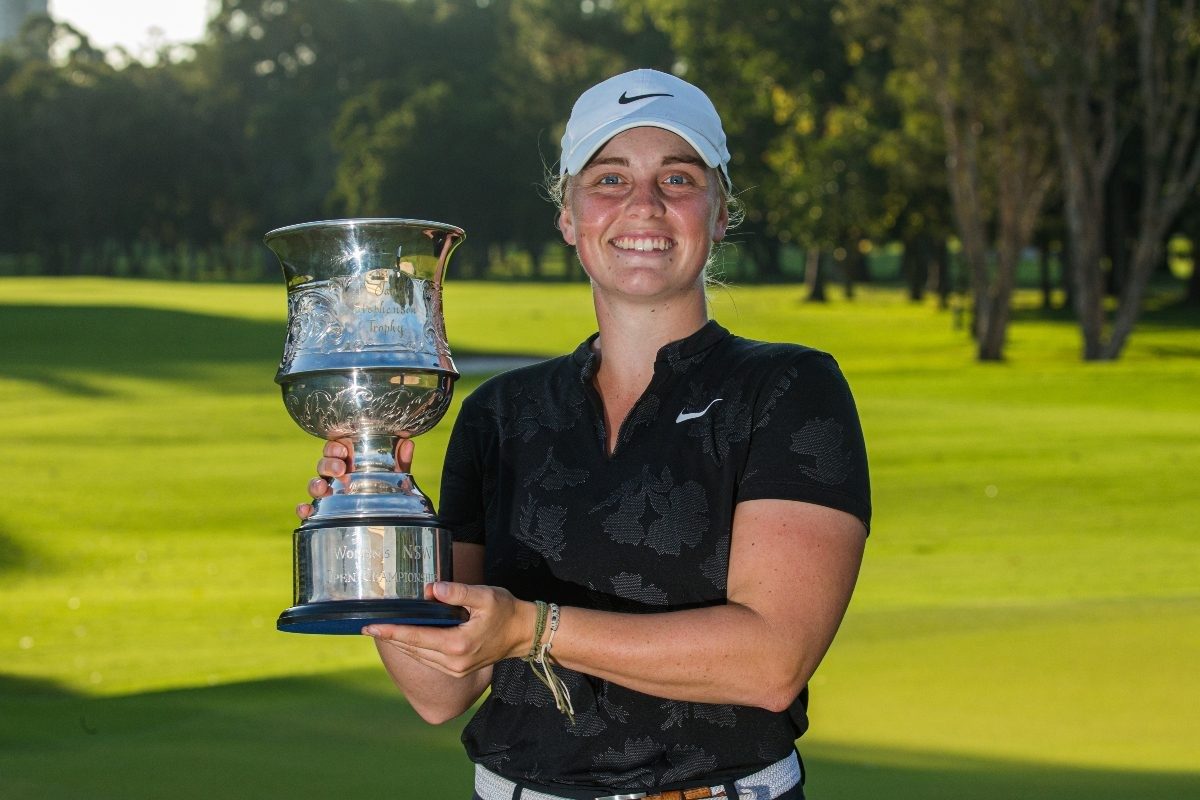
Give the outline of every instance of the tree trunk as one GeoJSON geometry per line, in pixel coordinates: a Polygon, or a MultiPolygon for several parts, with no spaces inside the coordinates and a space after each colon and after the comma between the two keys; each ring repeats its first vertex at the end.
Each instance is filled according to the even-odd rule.
{"type": "Polygon", "coordinates": [[[853,299],[857,282],[861,281],[864,277],[866,261],[861,249],[862,237],[854,234],[851,238],[842,262],[844,291],[847,299],[853,299]]]}
{"type": "Polygon", "coordinates": [[[530,260],[532,276],[535,280],[545,280],[543,252],[540,243],[536,242],[526,242],[525,249],[529,256],[530,260]]]}
{"type": "Polygon", "coordinates": [[[1014,19],[1014,31],[1021,42],[1023,66],[1040,90],[1044,107],[1054,126],[1063,183],[1063,206],[1070,249],[1075,309],[1080,327],[1084,360],[1103,359],[1104,287],[1100,260],[1104,250],[1106,188],[1125,132],[1117,125],[1118,107],[1116,77],[1118,0],[1097,0],[1080,8],[1027,0],[1022,5],[1023,14],[1014,19]]]}
{"type": "Polygon", "coordinates": [[[1102,249],[1102,212],[1088,195],[1083,176],[1068,166],[1066,170],[1067,216],[1073,244],[1071,250],[1073,288],[1076,315],[1080,326],[1085,360],[1097,360],[1103,358],[1104,296],[1103,276],[1100,260],[1102,249]]]}
{"type": "Polygon", "coordinates": [[[950,296],[953,290],[953,276],[951,275],[949,249],[945,239],[938,239],[934,244],[932,261],[930,262],[931,268],[929,272],[929,289],[937,294],[939,309],[946,310],[949,306],[950,296]]]}
{"type": "Polygon", "coordinates": [[[824,260],[819,248],[813,247],[807,250],[805,268],[806,302],[826,302],[827,298],[825,288],[826,281],[824,260]]]}
{"type": "Polygon", "coordinates": [[[985,222],[980,193],[980,180],[977,130],[982,130],[982,123],[973,119],[961,120],[948,91],[943,88],[938,91],[939,106],[948,150],[948,178],[953,212],[962,245],[961,257],[966,262],[973,299],[971,325],[972,337],[978,340],[981,333],[979,325],[985,313],[986,289],[988,282],[987,260],[984,227],[985,222]]]}
{"type": "Polygon", "coordinates": [[[1163,235],[1155,236],[1149,231],[1148,235],[1139,237],[1132,261],[1129,279],[1122,293],[1109,340],[1105,345],[1103,357],[1107,359],[1115,359],[1120,356],[1140,314],[1141,308],[1149,278],[1163,252],[1163,235]]]}
{"type": "Polygon", "coordinates": [[[1166,8],[1161,23],[1156,2],[1137,5],[1139,90],[1143,113],[1141,182],[1142,190],[1136,240],[1126,283],[1120,299],[1111,337],[1104,349],[1104,358],[1119,358],[1137,320],[1149,281],[1161,259],[1168,231],[1200,181],[1200,137],[1196,134],[1200,116],[1200,101],[1194,88],[1200,81],[1200,62],[1189,49],[1195,45],[1181,41],[1176,32],[1193,29],[1197,18],[1193,2],[1166,8]]]}
{"type": "Polygon", "coordinates": [[[1200,243],[1193,237],[1192,244],[1192,268],[1190,276],[1187,283],[1187,288],[1184,301],[1186,305],[1193,307],[1200,307],[1200,243]]]}
{"type": "Polygon", "coordinates": [[[929,270],[927,269],[929,244],[929,234],[922,233],[905,239],[903,243],[903,251],[901,259],[901,272],[907,284],[909,299],[914,302],[919,302],[923,300],[924,292],[930,280],[929,270]]]}
{"type": "Polygon", "coordinates": [[[1061,241],[1058,253],[1059,269],[1059,287],[1063,293],[1063,308],[1075,308],[1075,288],[1072,249],[1069,236],[1064,235],[1061,241]]]}
{"type": "Polygon", "coordinates": [[[1050,261],[1050,244],[1047,236],[1041,236],[1038,244],[1039,254],[1039,283],[1041,294],[1041,310],[1050,311],[1053,307],[1053,288],[1050,261]]]}
{"type": "Polygon", "coordinates": [[[1004,348],[1011,311],[1011,300],[1021,249],[1011,232],[1007,241],[1001,241],[998,250],[995,278],[987,293],[986,302],[983,306],[983,317],[980,322],[981,330],[978,343],[977,358],[981,361],[1001,361],[1004,357],[1004,348]]]}
{"type": "Polygon", "coordinates": [[[1125,194],[1126,189],[1118,174],[1109,182],[1107,222],[1104,239],[1109,268],[1105,276],[1105,284],[1106,294],[1111,297],[1120,297],[1129,278],[1130,262],[1127,244],[1128,240],[1128,211],[1125,194]]]}

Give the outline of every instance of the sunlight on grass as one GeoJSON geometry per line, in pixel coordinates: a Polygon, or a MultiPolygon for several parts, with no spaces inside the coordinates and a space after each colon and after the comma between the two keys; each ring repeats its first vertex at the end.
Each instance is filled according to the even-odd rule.
{"type": "MultiPolygon", "coordinates": [[[[1173,775],[1196,775],[1197,713],[1181,696],[1200,657],[1196,469],[1200,459],[1200,328],[1150,314],[1118,364],[1083,364],[1072,323],[1027,312],[1013,326],[1007,363],[980,365],[952,314],[878,287],[823,305],[805,304],[801,286],[714,289],[713,314],[736,334],[808,344],[835,353],[855,390],[869,443],[876,514],[860,585],[843,631],[813,683],[813,729],[804,739],[815,778],[840,797],[864,779],[849,764],[920,783],[955,762],[976,779],[1003,764],[1085,770],[1041,775],[1065,797],[1117,797],[1093,786],[1129,786],[1108,770],[1159,771],[1163,787],[1180,787],[1173,775]]],[[[221,709],[260,708],[267,756],[304,762],[314,739],[360,770],[370,761],[351,752],[364,747],[404,769],[432,758],[430,787],[464,787],[456,727],[428,734],[388,684],[366,639],[278,635],[273,620],[290,603],[290,532],[320,445],[290,422],[272,380],[284,339],[284,287],[26,278],[0,280],[0,412],[9,423],[2,454],[11,474],[0,533],[0,743],[18,746],[16,796],[39,796],[40,770],[70,740],[83,766],[165,758],[172,740],[184,765],[219,763],[258,781],[244,751],[254,743],[231,735],[221,709]],[[265,740],[306,714],[313,716],[275,750],[265,740]],[[164,723],[175,740],[151,735],[162,708],[183,716],[164,723]],[[108,714],[107,740],[89,735],[108,714]]],[[[546,357],[568,351],[595,329],[587,286],[449,282],[446,291],[447,325],[456,356],[511,353],[546,357]]],[[[417,480],[434,497],[450,419],[481,375],[460,380],[450,418],[418,441],[417,480]]],[[[150,771],[145,783],[117,774],[100,796],[155,796],[166,770],[150,771]]],[[[318,773],[304,770],[289,794],[318,796],[318,773]]]]}

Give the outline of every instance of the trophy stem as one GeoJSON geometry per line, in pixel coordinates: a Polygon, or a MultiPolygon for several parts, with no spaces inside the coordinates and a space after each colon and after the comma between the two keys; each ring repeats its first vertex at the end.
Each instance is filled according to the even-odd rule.
{"type": "Polygon", "coordinates": [[[353,439],[353,455],[352,459],[354,472],[363,473],[392,472],[396,470],[397,464],[395,457],[395,451],[399,441],[399,436],[388,434],[365,433],[353,439]]]}

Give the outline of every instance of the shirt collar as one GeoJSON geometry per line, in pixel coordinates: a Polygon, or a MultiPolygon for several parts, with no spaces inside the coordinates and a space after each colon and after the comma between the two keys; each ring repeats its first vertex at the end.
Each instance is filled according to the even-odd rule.
{"type": "MultiPolygon", "coordinates": [[[[692,364],[702,359],[705,354],[717,344],[732,334],[714,320],[709,320],[698,330],[685,338],[668,343],[659,350],[656,359],[656,366],[668,365],[677,371],[682,371],[692,364]]],[[[581,367],[581,379],[586,382],[592,379],[599,361],[593,346],[599,335],[598,331],[590,336],[576,348],[571,358],[581,367]]]]}

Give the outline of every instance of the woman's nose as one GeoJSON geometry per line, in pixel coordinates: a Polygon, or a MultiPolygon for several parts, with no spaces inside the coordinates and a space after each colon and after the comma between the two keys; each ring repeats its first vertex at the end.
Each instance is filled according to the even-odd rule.
{"type": "Polygon", "coordinates": [[[653,216],[663,213],[665,206],[662,193],[659,186],[654,181],[636,182],[629,195],[627,203],[628,213],[640,215],[653,216]]]}

